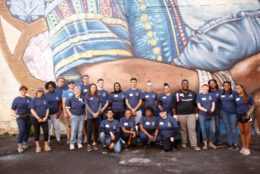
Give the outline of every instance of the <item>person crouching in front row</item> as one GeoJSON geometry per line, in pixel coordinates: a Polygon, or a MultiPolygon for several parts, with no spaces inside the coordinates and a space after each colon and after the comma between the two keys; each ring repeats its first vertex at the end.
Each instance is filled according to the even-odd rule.
{"type": "Polygon", "coordinates": [[[119,122],[113,118],[114,114],[112,110],[110,109],[108,109],[106,113],[107,119],[103,120],[101,123],[100,128],[100,132],[99,137],[100,141],[104,148],[106,154],[109,151],[114,151],[115,153],[119,153],[122,151],[122,147],[120,139],[120,133],[119,122]]]}

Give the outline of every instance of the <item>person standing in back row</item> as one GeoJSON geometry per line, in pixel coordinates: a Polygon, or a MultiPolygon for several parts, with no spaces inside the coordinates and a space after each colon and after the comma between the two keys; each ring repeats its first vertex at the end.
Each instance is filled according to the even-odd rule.
{"type": "Polygon", "coordinates": [[[142,102],[142,91],[138,89],[137,88],[137,79],[135,78],[130,78],[131,88],[126,91],[126,106],[131,110],[133,115],[135,119],[135,123],[138,124],[139,124],[140,120],[142,116],[142,112],[140,106],[141,108],[142,102]]]}
{"type": "Polygon", "coordinates": [[[158,99],[158,105],[160,110],[165,110],[167,111],[167,115],[173,116],[172,109],[172,98],[173,96],[171,92],[170,91],[170,85],[168,83],[164,83],[164,93],[159,96],[158,99]]]}
{"type": "Polygon", "coordinates": [[[185,79],[186,80],[182,80],[181,85],[181,90],[176,91],[173,95],[173,108],[174,118],[180,122],[182,142],[182,147],[185,148],[187,147],[187,134],[188,132],[190,144],[193,149],[197,151],[201,150],[200,149],[197,145],[196,126],[196,121],[198,118],[198,110],[196,104],[196,98],[197,96],[195,92],[190,90],[189,87],[189,81],[185,79]]]}
{"type": "Polygon", "coordinates": [[[156,92],[153,91],[153,83],[150,81],[148,81],[146,85],[146,91],[142,93],[143,105],[143,110],[149,106],[152,107],[154,111],[154,115],[157,117],[159,114],[157,104],[157,97],[158,97],[156,93],[156,92]]]}
{"type": "Polygon", "coordinates": [[[100,116],[101,120],[104,120],[106,116],[105,112],[104,112],[108,106],[109,105],[108,98],[109,100],[109,95],[108,90],[107,92],[104,88],[104,79],[98,79],[97,84],[98,89],[97,91],[99,99],[99,101],[101,104],[100,116]]]}

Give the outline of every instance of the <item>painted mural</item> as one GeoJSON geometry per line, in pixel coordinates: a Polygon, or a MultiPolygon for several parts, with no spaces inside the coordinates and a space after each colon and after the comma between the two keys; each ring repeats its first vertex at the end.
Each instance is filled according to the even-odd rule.
{"type": "MultiPolygon", "coordinates": [[[[243,83],[249,91],[255,98],[259,105],[260,95],[260,0],[134,0],[5,0],[0,2],[0,42],[4,60],[19,84],[25,84],[33,89],[37,86],[42,85],[44,81],[53,80],[60,76],[80,82],[81,76],[88,73],[93,81],[101,77],[106,79],[106,88],[111,90],[113,82],[120,81],[126,89],[130,77],[135,76],[140,80],[140,88],[145,88],[144,83],[148,80],[154,81],[154,88],[160,92],[163,82],[170,82],[174,90],[178,87],[180,80],[184,78],[191,80],[191,88],[197,90],[200,84],[214,77],[220,83],[227,79],[234,83],[243,83]]],[[[256,112],[260,115],[259,106],[256,112]]]]}

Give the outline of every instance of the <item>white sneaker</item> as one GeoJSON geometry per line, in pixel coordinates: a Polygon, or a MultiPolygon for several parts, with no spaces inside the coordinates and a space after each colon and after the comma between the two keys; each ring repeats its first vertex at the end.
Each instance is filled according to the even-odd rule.
{"type": "Polygon", "coordinates": [[[70,144],[70,150],[74,150],[75,149],[75,145],[74,144],[70,144]]]}
{"type": "Polygon", "coordinates": [[[18,144],[18,149],[17,147],[18,153],[23,153],[24,151],[23,146],[22,148],[22,144],[18,144]]]}
{"type": "Polygon", "coordinates": [[[22,144],[23,149],[25,150],[29,148],[28,144],[25,142],[22,144]]]}
{"type": "Polygon", "coordinates": [[[98,145],[97,144],[95,141],[91,144],[94,146],[98,145]]]}
{"type": "Polygon", "coordinates": [[[249,149],[245,149],[243,153],[243,155],[250,155],[251,153],[249,149]]]}
{"type": "Polygon", "coordinates": [[[77,146],[79,149],[83,148],[83,145],[81,144],[77,144],[77,146]]]}
{"type": "Polygon", "coordinates": [[[209,147],[213,149],[217,149],[217,145],[216,147],[212,142],[209,142],[209,147]]]}
{"type": "Polygon", "coordinates": [[[182,148],[187,148],[187,145],[186,144],[182,144],[182,148]]]}
{"type": "Polygon", "coordinates": [[[243,154],[245,150],[244,146],[240,151],[241,154],[243,154]]]}

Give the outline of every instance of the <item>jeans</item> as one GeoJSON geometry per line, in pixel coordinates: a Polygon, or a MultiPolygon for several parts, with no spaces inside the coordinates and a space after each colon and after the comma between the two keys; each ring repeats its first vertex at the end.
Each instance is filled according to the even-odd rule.
{"type": "Polygon", "coordinates": [[[220,128],[221,124],[221,115],[222,117],[220,110],[218,110],[214,112],[215,124],[216,133],[215,134],[216,140],[216,144],[222,144],[223,142],[221,132],[221,126],[220,128]]]}
{"type": "Polygon", "coordinates": [[[49,136],[48,141],[50,141],[50,139],[52,128],[52,124],[55,130],[55,134],[57,142],[58,141],[60,141],[60,133],[61,135],[60,130],[60,121],[57,117],[56,119],[56,114],[50,114],[50,119],[48,121],[49,132],[49,136]]]}
{"type": "Polygon", "coordinates": [[[83,119],[83,115],[79,116],[73,115],[72,114],[70,119],[71,123],[71,133],[70,144],[75,144],[77,142],[77,144],[82,144],[82,138],[83,124],[84,120],[83,119]],[[76,139],[77,136],[77,140],[76,139]]]}
{"type": "Polygon", "coordinates": [[[28,140],[31,126],[31,122],[30,117],[25,117],[27,118],[18,118],[16,119],[19,131],[18,138],[18,144],[23,144],[21,143],[26,142],[27,144],[28,140]]]}
{"type": "Polygon", "coordinates": [[[221,112],[223,120],[225,125],[226,131],[227,141],[229,145],[236,145],[238,144],[239,134],[238,135],[237,121],[236,114],[229,114],[223,111],[221,112]]]}
{"type": "MultiPolygon", "coordinates": [[[[106,141],[108,137],[109,139],[110,135],[106,134],[105,132],[101,132],[99,136],[100,141],[103,146],[106,147],[107,147],[106,141]]],[[[122,150],[122,145],[120,139],[118,139],[115,143],[113,150],[115,153],[120,153],[122,150]]]]}
{"type": "Polygon", "coordinates": [[[42,128],[44,137],[44,141],[47,142],[48,140],[48,124],[47,120],[46,122],[43,122],[39,123],[38,120],[36,120],[33,116],[31,120],[34,128],[34,131],[35,141],[39,141],[40,137],[40,128],[42,128]]]}
{"type": "Polygon", "coordinates": [[[214,116],[215,117],[214,115],[210,120],[207,120],[206,116],[202,115],[199,115],[199,119],[202,135],[203,141],[207,141],[208,140],[207,136],[206,127],[206,122],[208,122],[209,130],[209,141],[213,143],[215,142],[215,120],[214,116]]]}

